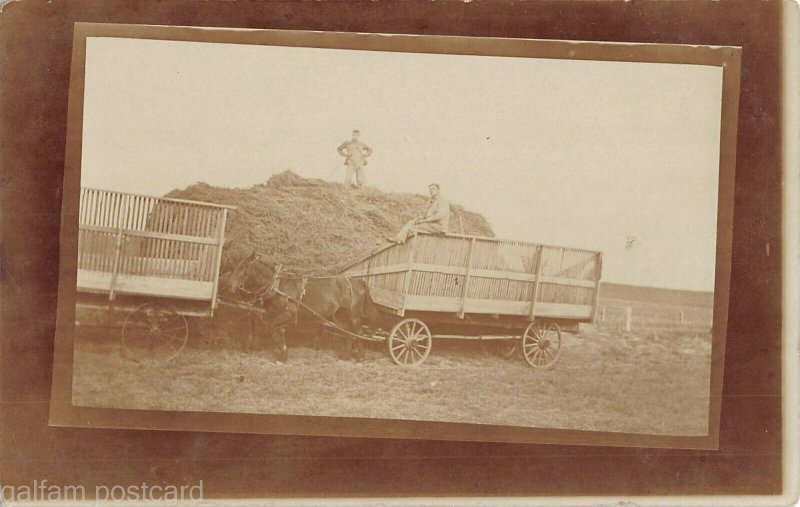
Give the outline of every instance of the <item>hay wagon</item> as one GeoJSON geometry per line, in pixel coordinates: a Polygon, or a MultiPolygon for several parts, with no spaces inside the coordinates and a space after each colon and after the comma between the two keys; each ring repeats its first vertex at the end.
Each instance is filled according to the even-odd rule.
{"type": "Polygon", "coordinates": [[[374,300],[395,324],[385,337],[390,358],[399,365],[421,364],[430,353],[434,339],[461,339],[488,340],[508,344],[507,350],[518,344],[527,363],[533,367],[548,367],[555,363],[560,355],[562,332],[577,332],[579,324],[593,322],[596,314],[602,266],[602,253],[593,251],[456,234],[442,235],[417,234],[402,245],[390,245],[345,269],[343,275],[366,279],[374,300]]]}
{"type": "Polygon", "coordinates": [[[77,283],[76,325],[111,325],[120,328],[123,349],[132,359],[143,360],[152,359],[165,361],[173,358],[182,350],[188,340],[191,318],[212,317],[217,304],[218,282],[227,213],[231,207],[202,202],[165,198],[86,188],[82,188],[80,200],[77,283]]]}

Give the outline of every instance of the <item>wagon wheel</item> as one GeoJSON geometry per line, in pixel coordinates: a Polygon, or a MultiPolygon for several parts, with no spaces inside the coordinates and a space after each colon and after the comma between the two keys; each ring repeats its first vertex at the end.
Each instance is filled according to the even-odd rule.
{"type": "Polygon", "coordinates": [[[535,368],[546,368],[552,366],[558,359],[560,354],[562,341],[561,338],[561,331],[558,325],[554,323],[538,322],[532,322],[526,329],[522,338],[522,350],[523,356],[529,365],[535,368]]]}
{"type": "Polygon", "coordinates": [[[421,364],[429,355],[432,345],[432,337],[429,329],[425,323],[417,319],[409,318],[400,321],[391,331],[387,341],[388,351],[391,358],[395,364],[402,365],[410,365],[421,364]]]}
{"type": "Polygon", "coordinates": [[[129,358],[140,363],[153,362],[167,362],[177,356],[185,346],[188,340],[188,325],[186,319],[172,305],[147,302],[137,307],[127,315],[123,324],[121,337],[124,351],[129,358]]]}

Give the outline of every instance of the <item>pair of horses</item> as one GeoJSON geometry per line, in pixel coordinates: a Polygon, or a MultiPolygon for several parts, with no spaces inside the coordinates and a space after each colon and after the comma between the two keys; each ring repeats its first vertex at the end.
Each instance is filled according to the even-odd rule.
{"type": "MultiPolygon", "coordinates": [[[[370,295],[369,288],[365,281],[342,276],[306,277],[282,273],[280,266],[274,266],[257,253],[253,253],[238,262],[222,283],[229,293],[244,296],[253,304],[265,311],[264,325],[266,333],[277,343],[280,362],[288,361],[288,350],[286,342],[286,330],[300,320],[313,322],[322,325],[324,319],[353,333],[360,334],[365,326],[376,326],[379,322],[379,313],[370,295]]],[[[362,340],[351,337],[360,361],[365,358],[362,340]]],[[[316,348],[320,328],[316,328],[314,342],[316,348]]]]}

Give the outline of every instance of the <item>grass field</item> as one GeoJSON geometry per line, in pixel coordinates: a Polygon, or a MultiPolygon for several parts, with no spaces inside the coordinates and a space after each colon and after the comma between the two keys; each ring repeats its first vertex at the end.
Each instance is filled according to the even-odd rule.
{"type": "Polygon", "coordinates": [[[80,335],[76,338],[72,403],[82,406],[147,409],[266,413],[426,420],[673,435],[706,435],[709,398],[710,336],[643,339],[636,336],[591,334],[565,335],[561,357],[553,369],[546,371],[530,369],[518,354],[507,360],[485,352],[475,343],[437,341],[427,362],[415,367],[399,367],[392,364],[383,350],[368,350],[366,362],[358,363],[340,359],[331,347],[317,351],[303,346],[292,347],[288,364],[277,363],[272,352],[188,346],[174,361],[162,366],[146,366],[129,360],[122,354],[116,333],[80,335]]]}
{"type": "Polygon", "coordinates": [[[660,334],[685,333],[709,333],[712,327],[714,298],[713,292],[693,291],[626,285],[603,282],[601,286],[596,325],[598,329],[609,332],[626,330],[649,337],[660,334]]]}

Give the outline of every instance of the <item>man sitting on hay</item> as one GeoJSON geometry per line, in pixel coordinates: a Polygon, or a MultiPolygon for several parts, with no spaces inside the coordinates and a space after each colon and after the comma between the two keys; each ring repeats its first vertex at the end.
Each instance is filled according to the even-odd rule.
{"type": "Polygon", "coordinates": [[[440,195],[440,189],[438,184],[434,183],[429,185],[430,199],[423,215],[415,218],[406,223],[394,237],[386,237],[388,241],[399,244],[403,244],[409,236],[419,232],[440,234],[444,234],[448,232],[450,213],[450,203],[440,195]]]}

